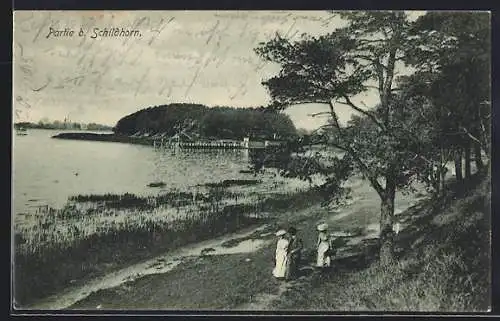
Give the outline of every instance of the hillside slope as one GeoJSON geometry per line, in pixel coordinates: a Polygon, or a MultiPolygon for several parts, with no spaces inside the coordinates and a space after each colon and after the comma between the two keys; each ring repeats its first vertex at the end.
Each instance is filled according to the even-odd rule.
{"type": "Polygon", "coordinates": [[[323,275],[317,274],[300,281],[272,305],[277,309],[354,311],[437,311],[448,312],[469,311],[487,311],[490,307],[491,286],[490,271],[490,246],[491,228],[490,219],[491,187],[489,178],[476,177],[467,187],[451,186],[448,193],[438,200],[430,200],[423,202],[403,213],[408,227],[399,234],[397,242],[398,263],[389,268],[379,266],[376,261],[370,264],[366,258],[359,260],[337,261],[332,272],[323,275]]]}

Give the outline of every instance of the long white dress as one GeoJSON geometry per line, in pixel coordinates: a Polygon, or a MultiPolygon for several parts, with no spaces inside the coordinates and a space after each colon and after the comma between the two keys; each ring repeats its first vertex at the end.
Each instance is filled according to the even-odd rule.
{"type": "Polygon", "coordinates": [[[287,264],[287,251],[289,243],[288,239],[282,238],[280,239],[279,239],[277,243],[275,256],[276,264],[274,269],[273,270],[273,276],[276,277],[285,277],[286,268],[287,264]]]}
{"type": "Polygon", "coordinates": [[[318,236],[317,253],[317,261],[316,266],[319,267],[329,267],[331,263],[331,259],[329,255],[327,255],[327,251],[329,250],[330,246],[329,240],[327,235],[325,234],[327,233],[320,233],[319,238],[318,236]]]}

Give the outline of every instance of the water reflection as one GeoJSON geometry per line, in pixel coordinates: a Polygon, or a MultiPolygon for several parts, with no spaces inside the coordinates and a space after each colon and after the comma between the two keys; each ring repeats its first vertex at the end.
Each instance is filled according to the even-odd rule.
{"type": "Polygon", "coordinates": [[[211,150],[174,149],[154,148],[147,146],[105,142],[77,141],[51,139],[59,131],[43,130],[31,130],[28,136],[14,137],[13,179],[14,183],[14,213],[31,212],[41,205],[60,207],[64,204],[69,196],[81,194],[132,193],[139,195],[157,194],[167,190],[176,189],[185,190],[197,185],[224,180],[253,178],[251,174],[245,174],[253,158],[248,150],[239,149],[211,150]],[[152,182],[165,182],[165,187],[147,187],[152,182]]]}

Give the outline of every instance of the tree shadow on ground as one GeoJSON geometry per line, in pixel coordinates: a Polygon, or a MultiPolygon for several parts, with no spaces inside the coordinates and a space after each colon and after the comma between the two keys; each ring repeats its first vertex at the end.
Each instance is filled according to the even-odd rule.
{"type": "MultiPolygon", "coordinates": [[[[469,257],[477,256],[477,250],[490,242],[484,232],[490,230],[489,219],[477,219],[489,215],[488,200],[488,181],[481,175],[477,175],[465,184],[451,181],[445,194],[439,197],[431,198],[422,201],[400,214],[406,228],[394,236],[396,260],[401,260],[410,255],[423,258],[427,247],[436,245],[449,244],[469,257]]],[[[343,275],[366,269],[379,258],[379,245],[378,238],[364,240],[353,246],[344,246],[341,253],[333,257],[331,268],[321,269],[311,267],[303,268],[298,283],[305,288],[312,289],[326,282],[338,283],[342,280],[343,275]]],[[[308,264],[315,265],[315,250],[308,251],[304,258],[308,264]]],[[[408,272],[421,270],[425,264],[423,260],[413,260],[417,265],[408,267],[408,272]]],[[[488,265],[486,257],[481,257],[480,260],[485,260],[485,269],[488,265]]],[[[414,273],[408,273],[409,277],[414,273]]]]}
{"type": "MultiPolygon", "coordinates": [[[[454,181],[450,182],[446,193],[439,197],[431,198],[409,209],[403,214],[406,219],[406,227],[399,235],[395,236],[395,250],[396,258],[400,259],[413,252],[423,250],[426,245],[437,245],[451,241],[459,248],[465,249],[469,248],[475,233],[467,230],[472,225],[489,225],[489,210],[488,181],[484,181],[484,175],[475,175],[465,184],[454,181]],[[476,224],[479,216],[486,215],[485,219],[476,224]],[[478,187],[485,193],[473,194],[478,187]]],[[[485,231],[491,230],[489,226],[483,226],[485,231]]],[[[476,233],[480,233],[481,228],[475,227],[476,233]]]]}

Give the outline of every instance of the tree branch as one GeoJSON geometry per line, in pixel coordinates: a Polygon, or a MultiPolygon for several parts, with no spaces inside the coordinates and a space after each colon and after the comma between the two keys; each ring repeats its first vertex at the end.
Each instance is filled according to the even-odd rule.
{"type": "Polygon", "coordinates": [[[312,131],[310,135],[312,135],[322,129],[328,127],[332,127],[335,125],[331,124],[326,124],[324,125],[323,125],[316,129],[312,131]]]}
{"type": "MultiPolygon", "coordinates": [[[[363,87],[367,88],[371,88],[374,89],[379,90],[379,87],[371,85],[366,85],[363,87]]],[[[391,90],[390,88],[391,92],[400,91],[403,89],[401,88],[391,88],[391,90]]]]}
{"type": "Polygon", "coordinates": [[[392,87],[392,83],[394,75],[394,71],[396,59],[397,50],[395,48],[393,49],[392,49],[389,55],[389,57],[387,69],[388,71],[385,78],[384,83],[384,90],[387,95],[392,87]]]}
{"type": "MultiPolygon", "coordinates": [[[[488,134],[485,127],[482,115],[481,114],[481,108],[478,109],[480,125],[481,129],[481,135],[485,145],[483,148],[485,152],[488,156],[489,158],[489,151],[487,147],[488,143],[487,143],[488,141],[487,136],[488,138],[488,134]]],[[[488,119],[491,115],[491,112],[486,118],[484,119],[488,119]]]]}
{"type": "Polygon", "coordinates": [[[284,106],[294,104],[304,104],[313,103],[324,104],[328,104],[328,101],[324,100],[317,99],[319,100],[313,99],[306,99],[302,100],[299,100],[295,101],[292,103],[279,103],[284,106]]]}
{"type": "Polygon", "coordinates": [[[431,165],[433,164],[433,162],[422,155],[419,154],[412,151],[409,152],[412,152],[415,156],[416,159],[417,157],[420,158],[426,162],[431,165]]]}
{"type": "Polygon", "coordinates": [[[465,127],[461,126],[460,128],[464,131],[465,134],[474,141],[478,143],[478,144],[484,148],[485,147],[482,142],[468,131],[465,127]]]}
{"type": "Polygon", "coordinates": [[[342,146],[336,143],[332,142],[329,143],[329,144],[334,147],[344,151],[344,152],[351,153],[349,149],[344,146],[342,146]]]}
{"type": "Polygon", "coordinates": [[[376,69],[378,82],[378,89],[381,103],[382,101],[383,103],[384,82],[384,78],[383,69],[382,67],[386,67],[379,61],[377,61],[376,69]]]}
{"type": "Polygon", "coordinates": [[[317,112],[319,113],[308,114],[308,116],[315,117],[321,115],[331,115],[331,113],[329,112],[317,112]]]}
{"type": "Polygon", "coordinates": [[[397,47],[392,47],[390,51],[387,66],[387,70],[385,79],[383,81],[383,85],[382,98],[381,102],[384,109],[384,124],[389,124],[390,105],[389,101],[391,93],[392,84],[394,76],[397,51],[397,47]]]}
{"type": "MultiPolygon", "coordinates": [[[[384,191],[383,187],[379,184],[377,180],[371,173],[368,167],[363,162],[359,157],[355,151],[350,147],[346,147],[342,149],[349,153],[354,159],[358,164],[363,174],[367,177],[370,182],[372,186],[377,192],[381,196],[383,195],[384,191]]],[[[333,120],[338,130],[339,136],[340,137],[345,140],[345,137],[341,131],[341,129],[336,112],[335,111],[332,103],[330,101],[329,105],[333,120]]],[[[336,147],[340,148],[336,144],[332,143],[336,147]]]]}
{"type": "Polygon", "coordinates": [[[360,108],[353,103],[348,96],[344,95],[343,97],[346,101],[344,102],[340,101],[336,101],[339,103],[350,106],[350,107],[368,117],[377,125],[382,129],[385,129],[385,126],[378,120],[376,116],[371,113],[360,108]]]}
{"type": "Polygon", "coordinates": [[[376,58],[374,58],[370,56],[361,54],[351,56],[354,58],[363,59],[369,61],[373,64],[378,68],[387,69],[387,67],[383,64],[376,58]]]}
{"type": "Polygon", "coordinates": [[[341,128],[338,119],[338,117],[334,109],[332,102],[330,100],[329,104],[330,112],[332,116],[333,122],[334,120],[334,125],[335,125],[338,131],[339,137],[345,138],[344,137],[344,136],[342,132],[341,133],[341,128]]]}

